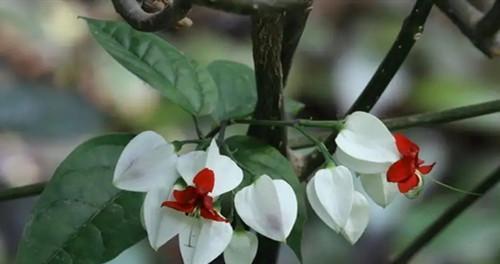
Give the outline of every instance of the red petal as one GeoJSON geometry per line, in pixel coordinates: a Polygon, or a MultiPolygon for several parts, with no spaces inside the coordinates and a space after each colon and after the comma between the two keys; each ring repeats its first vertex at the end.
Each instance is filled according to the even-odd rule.
{"type": "Polygon", "coordinates": [[[423,174],[427,174],[431,171],[433,167],[436,163],[436,162],[433,163],[429,165],[425,165],[421,166],[418,167],[418,171],[423,174]]]}
{"type": "Polygon", "coordinates": [[[207,195],[203,197],[203,207],[207,209],[212,210],[213,208],[213,198],[207,195]]]}
{"type": "Polygon", "coordinates": [[[175,190],[173,191],[173,195],[176,201],[182,203],[187,203],[185,204],[192,203],[194,204],[196,200],[198,194],[197,193],[196,188],[189,186],[184,190],[180,191],[179,190],[175,190]]]}
{"type": "Polygon", "coordinates": [[[405,193],[409,191],[415,187],[418,186],[420,180],[418,176],[414,174],[414,175],[410,177],[406,180],[398,183],[398,187],[401,193],[405,193]]]}
{"type": "Polygon", "coordinates": [[[227,222],[229,221],[220,215],[214,210],[209,210],[205,208],[201,208],[200,212],[202,217],[208,219],[221,222],[227,222]]]}
{"type": "Polygon", "coordinates": [[[398,150],[403,156],[410,156],[415,157],[418,155],[419,149],[418,145],[417,145],[405,136],[404,135],[399,133],[395,133],[394,136],[398,150]]]}
{"type": "Polygon", "coordinates": [[[415,166],[411,157],[405,157],[394,163],[389,167],[387,174],[387,181],[392,182],[400,182],[405,180],[414,175],[415,170],[415,166]]]}
{"type": "Polygon", "coordinates": [[[214,186],[215,179],[213,171],[207,168],[204,168],[194,177],[193,182],[197,189],[200,194],[206,194],[212,191],[214,186]]]}
{"type": "Polygon", "coordinates": [[[181,203],[174,201],[166,201],[161,204],[162,207],[167,207],[183,212],[187,213],[191,213],[194,211],[195,207],[195,205],[193,204],[187,204],[181,203]]]}

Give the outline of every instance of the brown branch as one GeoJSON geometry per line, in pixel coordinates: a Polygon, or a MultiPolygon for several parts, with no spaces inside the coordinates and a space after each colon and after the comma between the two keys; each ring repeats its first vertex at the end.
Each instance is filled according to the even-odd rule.
{"type": "Polygon", "coordinates": [[[488,57],[500,56],[500,43],[495,39],[495,35],[500,28],[500,23],[498,18],[500,13],[500,1],[497,0],[493,6],[485,15],[479,10],[465,0],[434,0],[434,3],[439,7],[441,11],[447,15],[450,19],[473,44],[488,57]]]}
{"type": "MultiPolygon", "coordinates": [[[[450,207],[408,246],[392,263],[406,263],[427,244],[439,234],[454,220],[482,196],[466,195],[450,207]]],[[[473,189],[472,193],[480,193],[484,195],[487,192],[500,181],[500,167],[498,167],[492,174],[481,182],[477,187],[473,189]]]]}
{"type": "MultiPolygon", "coordinates": [[[[253,53],[258,95],[257,105],[254,114],[254,119],[261,119],[280,120],[284,118],[283,85],[283,75],[282,71],[281,58],[283,34],[283,26],[284,14],[281,12],[259,12],[252,16],[252,35],[253,53]]],[[[249,126],[248,135],[255,137],[267,143],[280,150],[282,154],[286,155],[286,127],[279,127],[249,126]]],[[[259,235],[259,245],[255,263],[276,263],[279,247],[279,243],[259,235]]]]}
{"type": "MultiPolygon", "coordinates": [[[[284,118],[283,85],[282,79],[283,75],[281,61],[281,57],[283,33],[283,13],[264,12],[258,13],[252,17],[252,30],[253,52],[258,95],[254,119],[282,120],[284,118]]],[[[284,153],[286,140],[286,131],[284,127],[249,126],[248,134],[262,140],[275,147],[284,153]]]]}
{"type": "Polygon", "coordinates": [[[140,4],[135,0],[112,0],[113,5],[117,13],[121,15],[124,20],[134,28],[138,30],[152,32],[174,27],[177,23],[185,17],[189,11],[191,7],[190,1],[180,0],[173,1],[173,4],[167,5],[161,10],[151,13],[146,12],[140,4]]]}
{"type": "Polygon", "coordinates": [[[273,11],[280,12],[285,10],[289,11],[298,10],[305,10],[310,4],[311,0],[275,0],[271,1],[255,0],[192,0],[192,3],[198,5],[220,10],[227,12],[235,13],[239,14],[250,15],[256,12],[268,12],[273,11]]]}
{"type": "Polygon", "coordinates": [[[304,30],[307,19],[309,14],[311,10],[312,1],[309,1],[309,5],[307,8],[293,11],[290,11],[285,14],[284,23],[284,29],[282,45],[281,60],[283,71],[283,85],[286,87],[287,80],[289,75],[292,63],[293,58],[300,39],[304,30]]]}

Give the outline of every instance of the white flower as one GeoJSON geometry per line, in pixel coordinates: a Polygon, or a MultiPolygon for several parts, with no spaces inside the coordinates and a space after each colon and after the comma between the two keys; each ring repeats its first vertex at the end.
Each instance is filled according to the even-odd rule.
{"type": "Polygon", "coordinates": [[[247,231],[241,230],[243,231],[235,231],[232,238],[230,243],[224,252],[224,259],[225,263],[230,264],[251,264],[253,261],[256,255],[258,247],[258,241],[257,236],[253,233],[247,231]]]}
{"type": "Polygon", "coordinates": [[[121,154],[114,171],[113,184],[120,189],[132,191],[145,192],[157,186],[166,186],[170,188],[178,177],[176,169],[177,156],[174,149],[173,145],[165,141],[163,137],[152,131],[145,131],[133,138],[127,145],[121,154]]]}
{"type": "Polygon", "coordinates": [[[384,207],[392,201],[397,193],[397,188],[402,193],[409,197],[419,192],[422,186],[422,175],[429,173],[435,164],[423,165],[424,161],[419,158],[419,154],[420,148],[413,142],[404,135],[397,133],[393,135],[383,123],[383,122],[374,116],[365,112],[355,112],[346,118],[345,128],[341,130],[335,141],[338,147],[333,157],[341,164],[360,174],[364,189],[371,198],[379,205],[384,207]]]}
{"type": "Polygon", "coordinates": [[[337,147],[334,157],[339,163],[360,174],[360,178],[364,189],[374,202],[382,207],[386,207],[397,195],[397,187],[395,183],[388,182],[386,178],[386,172],[391,165],[399,159],[399,153],[396,146],[394,137],[381,120],[371,114],[364,112],[354,112],[346,118],[345,128],[340,131],[335,140],[337,147]]]}
{"type": "Polygon", "coordinates": [[[365,112],[355,112],[346,117],[345,126],[336,137],[335,141],[337,145],[337,149],[334,155],[337,160],[343,165],[358,173],[367,174],[371,174],[384,173],[390,165],[399,159],[399,153],[396,147],[395,140],[391,133],[381,120],[370,114],[365,112]]]}
{"type": "Polygon", "coordinates": [[[308,199],[311,206],[315,212],[324,223],[335,231],[341,233],[352,245],[358,240],[368,225],[369,217],[369,206],[367,201],[362,194],[354,190],[353,180],[353,176],[349,170],[342,165],[337,167],[318,170],[314,176],[307,185],[306,190],[308,199]]]}
{"type": "Polygon", "coordinates": [[[297,217],[297,199],[291,186],[283,180],[272,180],[268,175],[262,175],[252,184],[242,189],[235,195],[234,202],[235,207],[238,214],[247,225],[257,232],[273,240],[284,242],[290,233],[297,217]]]}
{"type": "Polygon", "coordinates": [[[397,185],[393,183],[387,181],[385,173],[380,173],[378,174],[364,174],[360,176],[360,178],[363,188],[365,191],[375,203],[381,207],[385,207],[392,202],[399,193],[397,185]]]}
{"type": "Polygon", "coordinates": [[[221,155],[214,140],[206,151],[196,151],[177,157],[171,144],[167,142],[157,134],[153,132],[143,132],[133,139],[125,148],[119,159],[115,171],[113,182],[118,188],[135,191],[147,191],[143,206],[143,220],[151,246],[156,250],[179,233],[179,244],[184,263],[203,264],[208,263],[221,254],[230,242],[233,231],[231,226],[213,205],[218,196],[237,187],[243,178],[243,172],[230,158],[221,155]],[[173,185],[179,178],[179,174],[188,186],[183,189],[173,185]]]}

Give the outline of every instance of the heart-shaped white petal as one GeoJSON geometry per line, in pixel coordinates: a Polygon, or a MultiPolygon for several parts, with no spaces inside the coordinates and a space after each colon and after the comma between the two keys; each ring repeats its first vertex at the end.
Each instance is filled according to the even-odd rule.
{"type": "Polygon", "coordinates": [[[318,170],[307,186],[306,190],[309,201],[313,209],[323,222],[324,222],[331,228],[337,232],[346,225],[348,219],[352,208],[354,187],[353,182],[353,176],[349,170],[343,166],[337,166],[339,167],[318,170]]]}
{"type": "Polygon", "coordinates": [[[143,205],[143,223],[146,229],[148,235],[148,239],[153,249],[157,250],[159,248],[169,240],[188,226],[191,222],[191,218],[178,211],[165,207],[161,207],[162,202],[172,199],[171,195],[169,198],[170,189],[162,188],[157,188],[159,189],[150,190],[146,195],[143,205]]]}
{"type": "Polygon", "coordinates": [[[396,183],[391,183],[386,180],[386,173],[380,174],[364,174],[360,176],[363,187],[365,191],[375,203],[384,208],[393,201],[396,196],[397,196],[399,192],[396,183]]]}
{"type": "Polygon", "coordinates": [[[353,204],[349,218],[345,226],[341,231],[342,235],[352,244],[356,243],[361,236],[365,230],[368,224],[370,215],[370,208],[367,200],[364,195],[356,191],[355,191],[353,195],[353,204]]]}
{"type": "Polygon", "coordinates": [[[207,264],[219,256],[226,248],[232,239],[233,229],[229,223],[200,219],[192,218],[191,224],[179,233],[179,245],[182,257],[185,264],[207,264]]]}
{"type": "Polygon", "coordinates": [[[399,153],[396,147],[395,140],[393,136],[381,120],[368,113],[359,111],[347,116],[345,126],[337,136],[335,140],[338,148],[334,156],[340,163],[357,172],[362,173],[380,173],[385,171],[389,165],[399,159],[399,153]]]}
{"type": "Polygon", "coordinates": [[[170,188],[178,177],[175,164],[177,160],[177,156],[172,145],[155,132],[149,131],[145,131],[133,138],[126,146],[121,154],[114,171],[113,179],[113,183],[117,188],[125,190],[134,191],[145,192],[153,188],[163,187],[170,188]]]}
{"type": "Polygon", "coordinates": [[[234,202],[237,212],[241,218],[246,224],[259,233],[271,239],[278,241],[285,241],[292,229],[297,217],[297,199],[291,186],[283,180],[272,180],[268,175],[262,175],[252,184],[242,189],[235,195],[234,202]]]}
{"type": "Polygon", "coordinates": [[[258,241],[257,236],[253,233],[246,231],[235,231],[232,238],[230,243],[224,252],[224,259],[225,263],[230,264],[251,264],[256,256],[258,245],[258,241]]]}
{"type": "Polygon", "coordinates": [[[185,181],[191,186],[192,182],[197,173],[204,168],[209,168],[215,173],[215,184],[212,193],[213,196],[217,196],[234,189],[240,184],[243,178],[243,171],[239,168],[237,164],[228,157],[220,154],[219,149],[214,139],[206,151],[194,151],[179,157],[177,164],[177,169],[185,181]]]}

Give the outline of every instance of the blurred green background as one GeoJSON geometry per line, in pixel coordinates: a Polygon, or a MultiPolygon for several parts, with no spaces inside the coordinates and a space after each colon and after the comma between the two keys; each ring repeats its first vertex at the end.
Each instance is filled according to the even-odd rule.
{"type": "MultiPolygon", "coordinates": [[[[195,137],[190,116],[160,97],[158,93],[123,68],[101,49],[91,37],[81,16],[109,19],[118,19],[109,1],[17,0],[2,0],[0,4],[0,189],[47,180],[66,155],[85,139],[109,132],[154,129],[172,140],[195,137]]],[[[392,44],[406,15],[410,12],[413,1],[385,0],[316,0],[297,53],[287,90],[289,96],[307,105],[298,115],[305,118],[333,119],[341,116],[359,94],[392,44]]],[[[500,60],[489,60],[477,50],[438,9],[432,11],[423,35],[373,111],[381,117],[392,117],[413,113],[438,110],[500,98],[500,60]]],[[[429,181],[422,196],[415,200],[407,200],[403,196],[384,210],[373,204],[371,221],[367,231],[355,246],[351,246],[342,238],[329,229],[310,212],[303,243],[305,263],[380,263],[399,252],[445,209],[463,195],[440,187],[429,181]]],[[[404,131],[421,146],[423,160],[438,162],[431,176],[460,188],[470,189],[500,164],[500,113],[469,120],[433,127],[412,129],[404,131]]],[[[466,212],[414,258],[412,263],[500,263],[500,191],[497,187],[466,212]]],[[[252,65],[249,18],[196,7],[190,15],[195,25],[179,32],[162,33],[165,38],[191,57],[205,64],[215,59],[228,59],[252,65]]],[[[0,203],[0,263],[13,263],[17,244],[36,197],[0,203]]],[[[113,263],[180,263],[177,242],[173,240],[154,255],[145,243],[139,244],[116,259],[113,263]]],[[[297,263],[292,251],[283,247],[279,263],[297,263]]],[[[210,129],[210,120],[203,120],[203,130],[210,129]]]]}

